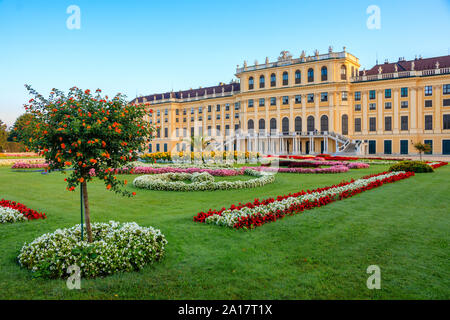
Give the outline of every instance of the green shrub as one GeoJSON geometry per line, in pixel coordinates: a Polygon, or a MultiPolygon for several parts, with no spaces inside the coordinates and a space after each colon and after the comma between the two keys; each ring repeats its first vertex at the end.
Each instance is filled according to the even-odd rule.
{"type": "Polygon", "coordinates": [[[434,172],[433,168],[424,162],[420,161],[402,161],[395,164],[390,167],[389,171],[403,171],[419,173],[423,173],[434,172]]]}

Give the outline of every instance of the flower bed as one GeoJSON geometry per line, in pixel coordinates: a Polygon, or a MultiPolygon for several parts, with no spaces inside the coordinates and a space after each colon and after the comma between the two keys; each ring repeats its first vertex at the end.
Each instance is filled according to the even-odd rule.
{"type": "Polygon", "coordinates": [[[150,227],[142,227],[134,223],[120,223],[112,221],[108,223],[92,223],[93,242],[81,241],[81,231],[79,225],[66,229],[59,229],[52,233],[42,235],[30,243],[23,246],[18,257],[19,264],[23,267],[32,270],[35,275],[47,278],[68,278],[67,268],[72,265],[77,265],[81,270],[81,276],[89,278],[107,275],[118,272],[140,270],[147,264],[158,261],[163,257],[167,241],[161,231],[150,227]]]}
{"type": "Polygon", "coordinates": [[[300,174],[309,173],[315,174],[332,173],[341,173],[349,171],[349,167],[342,165],[336,165],[338,166],[334,166],[325,168],[301,168],[294,167],[288,168],[278,167],[280,168],[274,167],[252,167],[254,170],[268,172],[291,173],[296,173],[300,174]]]}
{"type": "Polygon", "coordinates": [[[427,164],[428,164],[434,169],[444,166],[448,164],[448,162],[441,161],[437,161],[435,162],[427,162],[427,164]]]}
{"type": "MultiPolygon", "coordinates": [[[[19,159],[0,159],[0,167],[5,166],[12,166],[19,161],[17,160],[19,159]]],[[[20,162],[24,163],[33,164],[37,164],[45,162],[42,160],[44,159],[20,159],[20,162]]]]}
{"type": "MultiPolygon", "coordinates": [[[[192,167],[188,168],[163,167],[134,167],[132,173],[133,174],[153,174],[176,173],[185,173],[192,174],[196,172],[206,172],[213,176],[233,176],[245,174],[243,169],[218,169],[196,168],[192,167]]],[[[119,169],[115,172],[122,174],[131,174],[130,169],[119,169]]]]}
{"type": "Polygon", "coordinates": [[[0,219],[1,223],[11,223],[21,221],[25,221],[39,219],[46,219],[46,214],[29,208],[22,204],[17,202],[2,199],[0,202],[0,219]]]}
{"type": "Polygon", "coordinates": [[[353,180],[328,187],[305,191],[267,199],[261,201],[257,199],[252,203],[233,205],[228,209],[214,210],[199,213],[194,217],[194,221],[204,223],[214,224],[238,229],[242,228],[251,229],[266,223],[278,220],[287,215],[292,215],[315,207],[319,207],[338,200],[342,200],[360,193],[380,186],[386,183],[390,183],[414,176],[413,172],[384,172],[376,175],[367,176],[357,180],[353,180]]]}
{"type": "Polygon", "coordinates": [[[209,159],[216,160],[222,160],[229,159],[234,160],[243,159],[248,160],[253,158],[257,160],[260,156],[260,154],[255,152],[246,152],[236,151],[232,152],[228,151],[220,151],[188,152],[184,152],[163,152],[147,153],[141,156],[141,160],[154,162],[159,161],[171,161],[175,159],[175,158],[191,160],[197,159],[200,160],[205,160],[209,159]]]}
{"type": "Polygon", "coordinates": [[[46,169],[48,168],[48,164],[46,163],[33,163],[19,162],[15,162],[11,168],[14,169],[40,169],[38,168],[46,169]]]}
{"type": "MultiPolygon", "coordinates": [[[[244,168],[244,174],[257,177],[255,179],[235,181],[220,181],[216,182],[210,179],[204,179],[204,181],[199,181],[194,177],[198,176],[198,173],[191,174],[189,173],[168,173],[152,175],[146,175],[135,178],[133,184],[135,187],[153,190],[172,191],[205,191],[220,190],[241,189],[259,187],[275,182],[275,177],[272,173],[260,172],[252,169],[244,168]],[[186,180],[191,180],[193,183],[185,183],[186,180]]],[[[205,177],[210,173],[204,172],[202,173],[205,177]]]]}

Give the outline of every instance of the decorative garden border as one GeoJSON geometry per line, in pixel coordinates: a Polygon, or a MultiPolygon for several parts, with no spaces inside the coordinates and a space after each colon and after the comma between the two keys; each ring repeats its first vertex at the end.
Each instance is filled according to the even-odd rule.
{"type": "Polygon", "coordinates": [[[0,202],[0,223],[12,223],[21,221],[25,221],[39,219],[46,219],[46,214],[29,208],[24,205],[20,203],[9,200],[2,199],[0,202]]]}
{"type": "Polygon", "coordinates": [[[210,180],[206,181],[197,181],[193,180],[192,184],[188,184],[183,181],[174,181],[177,180],[192,180],[197,172],[193,174],[187,173],[168,173],[157,175],[146,175],[135,178],[133,184],[135,187],[153,190],[172,191],[208,191],[219,190],[242,189],[260,187],[275,181],[275,175],[271,173],[261,172],[252,169],[244,168],[244,174],[257,177],[253,179],[242,181],[221,181],[215,182],[210,180]]]}
{"type": "Polygon", "coordinates": [[[274,198],[269,198],[261,201],[257,199],[252,203],[233,205],[228,209],[214,210],[199,213],[194,217],[194,221],[197,222],[226,226],[238,229],[251,229],[266,223],[278,220],[287,215],[293,215],[315,207],[319,207],[338,200],[342,200],[360,193],[380,186],[387,183],[391,183],[414,176],[414,172],[384,172],[378,174],[367,176],[357,180],[353,180],[328,187],[315,189],[310,191],[303,191],[274,198]]]}

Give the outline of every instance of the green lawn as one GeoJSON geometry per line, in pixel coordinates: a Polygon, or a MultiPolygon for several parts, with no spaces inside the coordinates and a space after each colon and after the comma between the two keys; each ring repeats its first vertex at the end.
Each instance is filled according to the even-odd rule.
{"type": "MultiPolygon", "coordinates": [[[[278,174],[275,183],[256,189],[187,193],[138,190],[135,199],[124,198],[107,191],[99,181],[89,185],[89,195],[93,221],[135,221],[142,226],[153,226],[162,230],[169,242],[165,257],[161,262],[147,267],[141,271],[82,281],[82,290],[68,290],[64,280],[34,279],[29,271],[22,269],[16,264],[15,259],[21,246],[42,234],[79,223],[79,193],[66,192],[62,174],[14,173],[9,169],[0,167],[0,197],[21,202],[34,209],[46,212],[49,219],[23,223],[0,225],[0,299],[450,299],[450,262],[449,258],[450,222],[449,198],[450,186],[450,166],[443,167],[430,174],[418,174],[412,178],[383,186],[348,199],[277,221],[248,232],[191,222],[198,211],[230,205],[234,203],[320,187],[385,170],[388,166],[372,165],[370,169],[351,170],[343,174],[278,174]],[[367,267],[373,264],[381,267],[381,290],[370,290],[366,288],[367,267]]],[[[129,182],[134,176],[127,176],[129,182]]]]}

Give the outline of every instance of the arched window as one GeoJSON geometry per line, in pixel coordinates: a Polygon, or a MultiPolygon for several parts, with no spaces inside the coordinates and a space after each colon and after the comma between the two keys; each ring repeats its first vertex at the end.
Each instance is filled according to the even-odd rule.
{"type": "Polygon", "coordinates": [[[308,68],[308,82],[314,82],[314,71],[311,67],[309,70],[308,68]]]}
{"type": "Polygon", "coordinates": [[[283,81],[283,85],[288,85],[289,79],[288,81],[289,75],[288,77],[288,72],[285,71],[285,73],[284,71],[282,77],[283,81]]]}
{"type": "Polygon", "coordinates": [[[252,77],[250,77],[248,81],[249,89],[250,90],[254,89],[254,78],[252,77]]]}
{"type": "Polygon", "coordinates": [[[285,116],[282,120],[282,132],[285,133],[289,133],[289,119],[286,117],[285,116]]]}
{"type": "Polygon", "coordinates": [[[341,80],[347,80],[347,69],[345,65],[342,65],[340,71],[341,69],[341,80]]]}
{"type": "Polygon", "coordinates": [[[249,121],[248,119],[248,130],[253,130],[254,128],[254,122],[251,118],[249,121]]]}
{"type": "Polygon", "coordinates": [[[327,81],[327,67],[323,66],[321,69],[321,81],[327,81]]]}
{"type": "Polygon", "coordinates": [[[275,73],[272,73],[270,77],[271,87],[275,87],[276,85],[276,77],[275,73]]]}
{"type": "Polygon", "coordinates": [[[328,116],[324,115],[323,115],[320,120],[321,130],[322,132],[329,131],[328,122],[328,116]]]}
{"type": "Polygon", "coordinates": [[[344,135],[348,135],[348,116],[344,114],[342,117],[342,126],[341,124],[342,130],[342,134],[344,135]]]}
{"type": "Polygon", "coordinates": [[[315,121],[313,116],[309,116],[307,119],[307,131],[310,132],[314,131],[315,127],[314,129],[314,121],[315,121]]]}
{"type": "Polygon", "coordinates": [[[302,121],[301,116],[300,118],[299,116],[295,118],[295,131],[298,132],[302,132],[302,121]]]}
{"type": "Polygon", "coordinates": [[[295,84],[300,84],[301,82],[301,74],[300,70],[296,70],[295,75],[295,84]]]}
{"type": "Polygon", "coordinates": [[[271,118],[273,119],[270,119],[270,128],[271,132],[275,132],[277,128],[277,123],[275,118],[271,118]]]}
{"type": "Polygon", "coordinates": [[[264,75],[261,75],[259,79],[259,86],[260,88],[264,88],[265,86],[265,79],[264,75]]]}
{"type": "Polygon", "coordinates": [[[264,132],[265,130],[265,121],[264,119],[260,119],[259,122],[259,132],[264,132]]]}

